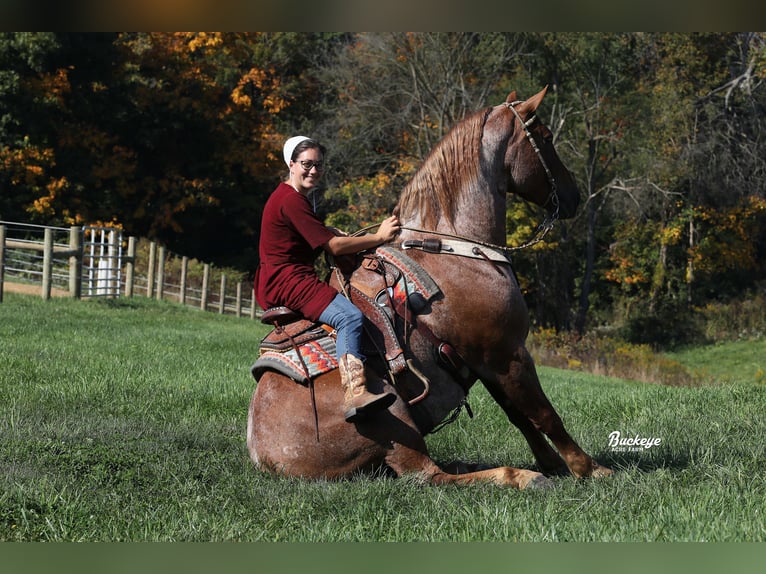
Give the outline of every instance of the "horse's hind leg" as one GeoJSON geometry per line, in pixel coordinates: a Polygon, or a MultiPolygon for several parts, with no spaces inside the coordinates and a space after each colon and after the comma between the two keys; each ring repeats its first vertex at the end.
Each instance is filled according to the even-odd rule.
{"type": "Polygon", "coordinates": [[[413,475],[426,482],[435,485],[442,484],[471,484],[479,482],[487,482],[519,489],[534,488],[544,488],[552,485],[551,481],[542,474],[534,471],[505,466],[478,470],[464,468],[460,469],[454,468],[447,469],[440,468],[426,453],[411,450],[401,445],[397,445],[385,462],[400,476],[413,475]]]}
{"type": "Polygon", "coordinates": [[[560,474],[566,471],[561,463],[562,458],[570,472],[578,477],[601,476],[611,474],[611,470],[601,466],[581,448],[567,432],[560,417],[542,390],[533,361],[526,349],[520,348],[510,363],[506,373],[497,375],[497,379],[483,382],[493,397],[504,410],[512,423],[520,429],[544,472],[548,474],[560,474]],[[561,456],[556,453],[546,441],[545,436],[549,438],[561,456]]]}

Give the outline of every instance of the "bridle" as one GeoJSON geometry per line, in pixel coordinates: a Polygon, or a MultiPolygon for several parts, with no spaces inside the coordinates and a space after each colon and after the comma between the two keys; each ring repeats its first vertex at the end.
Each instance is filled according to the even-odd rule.
{"type": "MultiPolygon", "coordinates": [[[[542,241],[547,234],[554,226],[559,217],[559,210],[560,206],[557,183],[540,150],[529,128],[537,119],[536,113],[524,122],[515,106],[523,102],[515,101],[502,104],[513,112],[525,133],[526,137],[538,158],[546,174],[550,187],[549,197],[546,203],[550,202],[554,209],[537,228],[532,238],[519,246],[513,246],[499,245],[468,238],[453,234],[402,226],[402,229],[421,233],[425,233],[459,240],[508,253],[528,248],[542,241]]],[[[485,117],[485,122],[489,115],[488,113],[485,117]]]]}
{"type": "Polygon", "coordinates": [[[555,222],[559,217],[559,212],[560,204],[558,194],[558,187],[555,179],[528,127],[533,124],[537,119],[535,112],[525,123],[514,106],[520,103],[520,101],[509,102],[504,103],[514,114],[524,130],[526,137],[536,154],[546,174],[551,189],[548,199],[546,203],[550,202],[554,208],[549,216],[546,217],[541,227],[545,226],[547,230],[552,227],[555,222]]]}

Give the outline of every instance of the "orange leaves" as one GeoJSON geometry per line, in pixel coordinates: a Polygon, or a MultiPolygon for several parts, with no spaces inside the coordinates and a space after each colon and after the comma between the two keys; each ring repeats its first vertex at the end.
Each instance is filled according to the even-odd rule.
{"type": "Polygon", "coordinates": [[[36,199],[32,203],[28,208],[28,213],[47,218],[52,217],[56,215],[56,199],[69,187],[69,181],[64,177],[59,178],[50,179],[45,187],[47,194],[36,199]]]}
{"type": "Polygon", "coordinates": [[[604,273],[605,279],[627,286],[648,283],[648,278],[644,271],[638,267],[636,262],[633,257],[614,254],[610,258],[613,266],[604,273]]]}
{"type": "Polygon", "coordinates": [[[683,240],[684,230],[686,226],[684,221],[676,219],[658,231],[658,238],[661,245],[678,245],[683,240]]]}
{"type": "Polygon", "coordinates": [[[766,214],[766,201],[761,197],[751,196],[746,198],[738,205],[727,210],[718,210],[701,207],[694,210],[693,214],[696,224],[697,241],[689,250],[689,258],[694,264],[696,272],[710,276],[725,270],[751,270],[756,268],[758,264],[757,246],[751,239],[763,225],[766,214]]]}
{"type": "Polygon", "coordinates": [[[280,113],[288,104],[287,100],[280,95],[281,82],[273,69],[266,71],[256,68],[252,68],[242,76],[231,94],[231,99],[236,105],[248,108],[252,105],[252,95],[257,92],[260,96],[263,102],[263,109],[269,113],[280,113]]]}
{"type": "Polygon", "coordinates": [[[615,242],[610,246],[608,258],[609,266],[604,270],[603,275],[606,280],[617,283],[625,293],[649,286],[658,261],[664,229],[657,222],[632,220],[620,223],[616,227],[614,235],[615,242]]]}
{"type": "Polygon", "coordinates": [[[12,185],[36,187],[41,185],[41,178],[45,175],[45,170],[54,164],[54,154],[52,149],[48,148],[42,149],[29,145],[27,140],[25,147],[14,148],[4,147],[0,149],[0,164],[2,171],[10,176],[10,181],[12,185]]]}
{"type": "Polygon", "coordinates": [[[71,89],[69,78],[69,74],[73,67],[68,65],[67,67],[58,69],[52,72],[40,74],[38,78],[31,79],[29,83],[34,92],[41,94],[42,98],[47,101],[57,103],[63,106],[65,95],[69,93],[71,89]]]}
{"type": "Polygon", "coordinates": [[[102,161],[93,167],[92,172],[94,177],[100,181],[113,179],[118,180],[130,179],[134,175],[136,167],[136,159],[134,151],[122,145],[115,145],[106,148],[111,152],[102,157],[102,161]]]}
{"type": "Polygon", "coordinates": [[[766,199],[750,195],[737,205],[725,209],[697,206],[684,209],[680,204],[678,214],[664,224],[648,221],[630,221],[619,225],[615,232],[615,240],[609,251],[609,266],[604,272],[604,278],[620,285],[624,289],[647,287],[657,279],[658,268],[662,271],[660,278],[664,281],[680,284],[710,281],[714,283],[726,274],[733,272],[751,272],[759,266],[757,242],[753,240],[763,228],[766,217],[766,199]]]}
{"type": "Polygon", "coordinates": [[[163,51],[174,52],[182,56],[220,47],[224,41],[224,34],[220,32],[185,32],[165,33],[159,32],[147,34],[152,43],[163,51]]]}
{"type": "Polygon", "coordinates": [[[67,148],[79,148],[93,152],[97,152],[108,148],[112,142],[113,138],[103,130],[94,125],[86,124],[79,124],[76,129],[66,126],[70,129],[64,129],[59,132],[59,146],[67,148]]]}
{"type": "Polygon", "coordinates": [[[179,33],[180,35],[190,37],[188,41],[188,47],[191,52],[194,52],[200,49],[213,48],[221,46],[223,43],[223,34],[220,32],[208,33],[210,32],[201,32],[197,33],[179,33]]]}

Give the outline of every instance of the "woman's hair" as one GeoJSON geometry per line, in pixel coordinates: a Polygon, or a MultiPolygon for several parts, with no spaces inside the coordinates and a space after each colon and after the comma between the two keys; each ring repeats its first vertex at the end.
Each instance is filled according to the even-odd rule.
{"type": "Polygon", "coordinates": [[[292,153],[290,160],[292,161],[296,161],[296,158],[304,151],[308,149],[319,149],[319,150],[323,157],[323,159],[326,154],[326,148],[316,140],[312,139],[305,139],[296,145],[292,153]]]}

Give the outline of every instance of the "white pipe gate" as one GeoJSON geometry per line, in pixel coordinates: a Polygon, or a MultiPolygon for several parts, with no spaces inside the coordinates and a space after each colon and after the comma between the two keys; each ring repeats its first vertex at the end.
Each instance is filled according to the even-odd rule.
{"type": "Polygon", "coordinates": [[[123,238],[122,231],[118,229],[88,226],[83,226],[83,251],[82,272],[83,282],[82,297],[95,297],[100,296],[115,297],[119,296],[122,278],[123,248],[123,238]]]}

